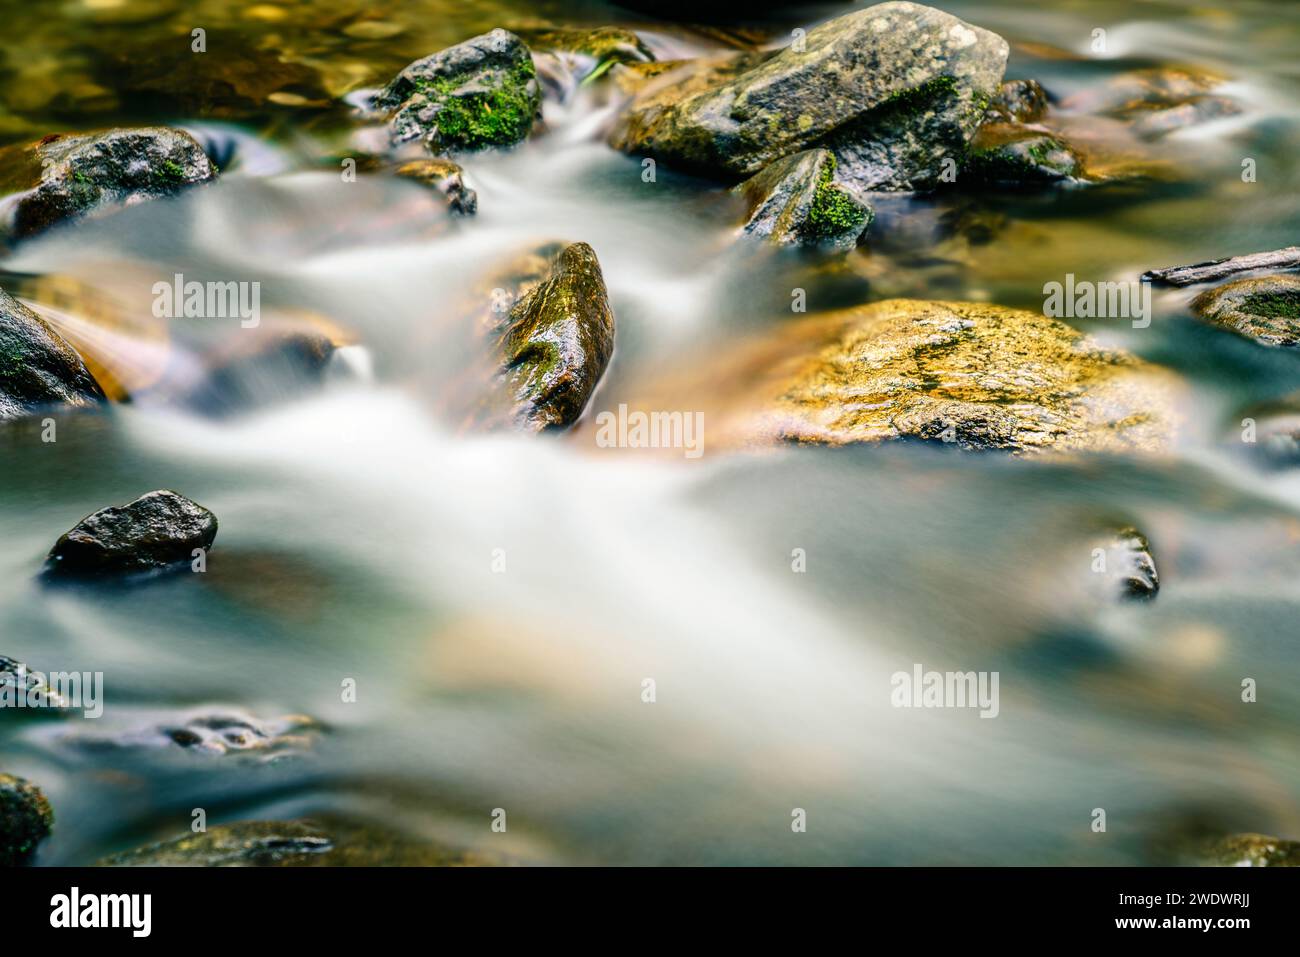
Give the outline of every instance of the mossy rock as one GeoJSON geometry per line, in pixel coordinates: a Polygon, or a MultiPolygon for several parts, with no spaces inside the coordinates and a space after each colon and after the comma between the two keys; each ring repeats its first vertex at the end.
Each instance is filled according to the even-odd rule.
{"type": "Polygon", "coordinates": [[[26,780],[12,775],[0,773],[0,866],[13,866],[29,863],[35,854],[38,844],[50,834],[54,820],[53,811],[41,790],[26,780]]]}
{"type": "Polygon", "coordinates": [[[1014,123],[993,123],[982,126],[972,141],[958,177],[958,183],[963,186],[1029,188],[1076,181],[1084,177],[1081,158],[1063,141],[1040,130],[1014,123]]]}
{"type": "Polygon", "coordinates": [[[433,153],[513,146],[527,137],[540,110],[541,94],[529,48],[516,36],[500,28],[409,64],[374,100],[376,108],[393,111],[389,123],[390,140],[396,145],[421,138],[433,153]]]}
{"type": "Polygon", "coordinates": [[[818,149],[795,154],[777,161],[755,176],[737,186],[734,191],[744,199],[748,208],[745,231],[780,245],[829,245],[843,248],[852,247],[869,225],[874,215],[869,205],[854,192],[835,182],[836,161],[830,151],[818,149]]]}
{"type": "Polygon", "coordinates": [[[1300,278],[1286,273],[1232,281],[1200,294],[1191,303],[1191,310],[1200,317],[1225,327],[1266,346],[1292,348],[1300,346],[1300,278]]]}
{"type": "Polygon", "coordinates": [[[0,289],[0,421],[29,415],[45,409],[60,407],[94,407],[106,401],[104,393],[77,352],[40,317],[0,289]]]}
{"type": "Polygon", "coordinates": [[[818,146],[832,151],[839,165],[839,181],[862,190],[907,190],[932,188],[941,181],[946,159],[962,156],[1002,79],[1009,47],[1004,39],[938,10],[913,3],[883,3],[841,16],[810,30],[798,48],[789,47],[737,76],[714,84],[688,76],[672,87],[651,84],[629,106],[611,134],[610,144],[630,154],[657,157],[687,168],[728,176],[751,176],[778,159],[818,146]]]}
{"type": "Polygon", "coordinates": [[[192,834],[107,857],[99,862],[100,866],[195,867],[483,866],[495,863],[483,857],[459,851],[391,831],[340,819],[324,818],[320,820],[252,821],[213,826],[203,833],[192,834]]]}
{"type": "Polygon", "coordinates": [[[54,134],[28,146],[12,146],[0,151],[0,191],[20,193],[14,200],[9,228],[16,237],[30,236],[66,220],[131,203],[170,195],[217,178],[217,171],[198,143],[185,131],[164,127],[149,127],[80,135],[54,134]]]}

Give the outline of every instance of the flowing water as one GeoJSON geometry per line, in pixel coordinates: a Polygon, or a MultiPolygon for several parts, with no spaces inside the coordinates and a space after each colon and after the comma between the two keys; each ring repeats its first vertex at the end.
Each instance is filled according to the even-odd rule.
{"type": "MultiPolygon", "coordinates": [[[[616,355],[588,415],[790,316],[791,288],[806,288],[811,311],[904,294],[1042,308],[1042,284],[1065,276],[1131,280],[1145,269],[1294,244],[1299,203],[1300,6],[1268,3],[945,3],[943,7],[1012,41],[1009,77],[1036,77],[1059,98],[1131,68],[1184,63],[1224,73],[1247,112],[1159,141],[1180,174],[1170,183],[959,199],[885,199],[866,243],[844,258],[778,255],[738,242],[725,188],[660,167],[654,183],[600,136],[615,104],[607,86],[570,87],[546,103],[546,131],[511,153],[465,158],[479,215],[447,222],[419,187],[387,177],[338,175],[352,141],[346,110],[275,108],[242,118],[180,113],[114,87],[113,55],[186,42],[192,25],[310,63],[352,90],[380,84],[409,60],[488,28],[546,21],[635,26],[661,58],[710,52],[722,35],[603,5],[67,2],[52,10],[5,0],[0,137],[19,142],[52,131],[156,120],[186,126],[230,158],[217,185],[49,233],[0,259],[26,300],[109,367],[137,401],[60,421],[56,443],[41,442],[38,421],[0,431],[0,651],[43,671],[104,672],[103,717],[3,716],[0,768],[40,783],[58,815],[39,862],[70,865],[188,831],[195,807],[215,822],[338,814],[523,863],[1154,863],[1163,840],[1196,830],[1300,836],[1300,660],[1300,474],[1261,468],[1236,439],[1241,408],[1300,389],[1300,359],[1194,321],[1184,291],[1157,294],[1151,327],[1079,319],[1080,327],[1175,371],[1187,384],[1180,443],[1169,457],[1025,460],[918,445],[735,453],[709,447],[698,460],[598,449],[589,424],[566,436],[464,435],[439,401],[472,346],[460,318],[495,260],[541,239],[585,240],[598,253],[617,321],[616,355]],[[234,320],[152,320],[152,284],[174,276],[260,282],[266,324],[325,321],[354,340],[325,389],[304,392],[267,380],[259,407],[241,416],[203,416],[170,399],[212,349],[249,334],[234,320]],[[207,571],[116,585],[49,586],[35,576],[54,539],[87,513],[158,488],[174,488],[216,512],[221,526],[207,571]],[[300,712],[320,725],[294,753],[271,760],[104,742],[214,709],[270,718],[300,712]],[[1150,538],[1163,585],[1154,603],[1114,604],[1091,591],[1091,548],[1099,530],[1134,523],[1150,538]],[[925,668],[1000,672],[1000,714],[891,708],[890,675],[925,668]],[[362,14],[401,30],[382,40],[348,33],[362,14]],[[960,223],[996,222],[988,241],[970,242],[960,223]],[[1245,677],[1258,680],[1259,702],[1241,703],[1245,677]],[[807,810],[808,833],[791,832],[793,808],[807,810]],[[1257,160],[1258,182],[1242,183],[1242,158],[1257,160]],[[1107,53],[1090,51],[1093,29],[1107,29],[1107,53]],[[1107,811],[1107,833],[1091,831],[1093,808],[1107,811]],[[507,833],[490,830],[495,808],[507,810],[507,833]]],[[[775,43],[848,5],[775,11],[748,33],[775,43]]]]}

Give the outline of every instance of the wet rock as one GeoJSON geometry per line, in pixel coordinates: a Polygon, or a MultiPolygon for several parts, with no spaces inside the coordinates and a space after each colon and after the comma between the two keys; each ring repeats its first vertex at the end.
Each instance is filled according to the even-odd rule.
{"type": "Polygon", "coordinates": [[[189,714],[151,717],[140,725],[123,732],[78,730],[64,739],[85,750],[108,751],[123,749],[179,749],[194,753],[215,756],[237,754],[273,761],[309,750],[320,729],[316,722],[304,715],[286,715],[266,721],[236,709],[223,711],[210,709],[189,714]]]}
{"type": "Polygon", "coordinates": [[[403,834],[326,818],[318,822],[309,820],[234,823],[209,827],[205,833],[188,835],[106,858],[99,863],[106,866],[285,867],[348,866],[481,866],[491,862],[474,855],[450,849],[403,834]]]}
{"type": "Polygon", "coordinates": [[[939,183],[944,159],[961,157],[1002,79],[1009,47],[1002,38],[935,9],[911,3],[883,3],[839,17],[808,31],[803,51],[788,49],[733,79],[697,92],[690,84],[678,90],[657,89],[649,96],[633,100],[610,138],[616,148],[708,172],[737,176],[751,176],[773,161],[816,146],[835,153],[842,181],[861,189],[907,190],[928,188],[939,183]]]}
{"type": "Polygon", "coordinates": [[[0,866],[15,866],[30,863],[40,842],[50,834],[54,819],[53,812],[46,798],[39,788],[22,778],[0,772],[0,866]]]}
{"type": "Polygon", "coordinates": [[[1149,111],[1133,117],[1133,130],[1143,137],[1154,138],[1182,129],[1220,118],[1237,115],[1243,112],[1242,107],[1236,101],[1220,96],[1207,96],[1196,98],[1184,103],[1164,109],[1149,111]]]}
{"type": "Polygon", "coordinates": [[[610,72],[622,92],[639,95],[634,105],[636,109],[649,112],[666,108],[693,95],[707,91],[736,78],[774,58],[778,51],[747,51],[690,59],[618,64],[610,72]]]}
{"type": "Polygon", "coordinates": [[[1005,81],[992,99],[985,118],[1003,122],[1032,123],[1041,120],[1047,115],[1049,100],[1047,93],[1038,81],[1030,79],[1005,81]]]}
{"type": "Polygon", "coordinates": [[[1215,118],[1241,113],[1241,105],[1229,98],[1209,93],[1226,79],[1207,71],[1177,67],[1159,67],[1122,74],[1097,87],[1082,90],[1067,98],[1062,104],[1064,110],[1114,117],[1128,121],[1139,135],[1152,138],[1215,118]]]}
{"type": "Polygon", "coordinates": [[[1103,574],[1109,589],[1126,599],[1147,600],[1155,597],[1159,589],[1159,580],[1149,542],[1144,535],[1135,528],[1130,526],[1119,530],[1113,538],[1098,547],[1104,550],[1100,562],[1094,559],[1093,569],[1103,574]]]}
{"type": "Polygon", "coordinates": [[[432,152],[513,146],[527,136],[540,109],[540,89],[529,49],[515,34],[497,29],[411,63],[374,99],[378,109],[394,111],[389,121],[390,140],[396,145],[422,138],[432,152]]]}
{"type": "Polygon", "coordinates": [[[0,421],[24,416],[48,407],[92,407],[106,401],[104,393],[77,352],[40,317],[0,289],[0,421]]]}
{"type": "Polygon", "coordinates": [[[1300,392],[1245,409],[1234,424],[1230,440],[1233,444],[1242,442],[1248,437],[1247,447],[1257,458],[1260,464],[1268,468],[1289,468],[1300,466],[1300,392]]]}
{"type": "Polygon", "coordinates": [[[744,231],[782,245],[823,244],[851,247],[868,227],[874,215],[870,207],[855,192],[836,183],[834,179],[836,164],[833,154],[823,148],[795,154],[774,162],[758,174],[737,186],[734,191],[746,201],[748,217],[744,231]]]}
{"type": "Polygon", "coordinates": [[[1207,842],[1201,847],[1193,862],[1202,866],[1245,867],[1300,867],[1300,842],[1284,840],[1269,836],[1252,833],[1241,833],[1207,842]]]}
{"type": "Polygon", "coordinates": [[[971,141],[971,149],[961,170],[958,181],[964,185],[1008,187],[1036,187],[1078,180],[1083,174],[1082,160],[1066,143],[1042,130],[1013,123],[997,123],[983,125],[971,141]]]}
{"type": "Polygon", "coordinates": [[[211,367],[206,376],[179,400],[207,416],[221,417],[241,414],[273,403],[292,401],[319,388],[325,380],[337,348],[336,342],[324,332],[305,329],[270,333],[263,336],[242,338],[209,359],[211,367]]]}
{"type": "Polygon", "coordinates": [[[1200,294],[1191,303],[1191,310],[1200,317],[1225,327],[1264,345],[1276,347],[1300,347],[1300,277],[1283,274],[1243,279],[1230,282],[1200,294]]]}
{"type": "Polygon", "coordinates": [[[22,708],[30,708],[38,712],[56,712],[70,707],[70,702],[49,685],[44,674],[32,671],[25,664],[7,656],[0,655],[0,708],[19,707],[18,700],[22,699],[22,708]]]}
{"type": "Polygon", "coordinates": [[[191,562],[193,549],[210,547],[217,533],[218,523],[214,514],[196,503],[172,491],[162,490],[149,493],[124,506],[112,506],[89,515],[61,537],[48,556],[46,570],[48,574],[85,575],[137,572],[191,562]]]}
{"type": "Polygon", "coordinates": [[[416,181],[436,192],[446,202],[448,210],[461,215],[474,215],[477,210],[477,193],[464,185],[462,168],[453,161],[443,158],[417,160],[406,163],[396,169],[396,175],[416,181]]]}
{"type": "Polygon", "coordinates": [[[567,28],[549,28],[521,29],[516,31],[534,51],[553,51],[577,54],[590,58],[598,64],[611,63],[630,63],[654,61],[655,57],[650,49],[633,31],[616,27],[600,27],[589,29],[567,28]]]}
{"type": "Polygon", "coordinates": [[[183,189],[213,180],[218,173],[198,143],[185,131],[162,127],[153,127],[80,135],[53,134],[32,145],[9,147],[0,151],[0,192],[16,192],[9,200],[9,228],[16,237],[30,236],[66,220],[114,207],[178,193],[183,189]]]}
{"type": "Polygon", "coordinates": [[[890,300],[789,323],[747,342],[734,342],[726,355],[674,379],[663,374],[639,409],[683,407],[704,411],[712,447],[798,442],[837,445],[911,439],[946,443],[970,450],[997,449],[1019,454],[1055,451],[1155,451],[1166,447],[1176,422],[1177,381],[1168,373],[1127,354],[1102,348],[1065,324],[1037,313],[978,303],[890,300]],[[657,394],[669,389],[675,406],[657,394]]]}
{"type": "Polygon", "coordinates": [[[544,278],[527,284],[529,288],[493,331],[499,363],[499,381],[504,400],[504,419],[525,432],[567,428],[578,419],[605,370],[613,350],[615,325],[600,267],[593,249],[584,242],[565,246],[546,262],[544,278]]]}

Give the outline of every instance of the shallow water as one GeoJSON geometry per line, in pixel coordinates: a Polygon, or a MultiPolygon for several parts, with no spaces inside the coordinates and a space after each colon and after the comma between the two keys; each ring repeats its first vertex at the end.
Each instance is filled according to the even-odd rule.
{"type": "MultiPolygon", "coordinates": [[[[355,63],[354,88],[379,83],[412,58],[490,27],[534,17],[636,26],[663,57],[709,51],[718,39],[611,7],[365,3],[375,18],[407,27],[391,41],[356,40],[344,32],[363,7],[209,3],[119,26],[92,22],[102,4],[65,4],[59,19],[7,2],[6,69],[68,85],[68,62],[109,91],[94,109],[4,82],[0,134],[17,142],[42,121],[66,129],[156,118],[235,143],[226,173],[214,187],[54,232],[0,259],[6,273],[62,278],[78,296],[62,306],[29,277],[23,295],[67,334],[91,342],[139,397],[104,414],[61,418],[57,443],[41,443],[36,422],[0,430],[0,651],[41,670],[103,671],[106,709],[98,721],[3,715],[0,766],[44,787],[59,819],[39,863],[74,864],[186,831],[197,806],[214,822],[340,813],[525,863],[1154,863],[1160,841],[1193,829],[1299,835],[1300,473],[1262,470],[1235,439],[1241,408],[1300,388],[1300,359],[1193,321],[1183,290],[1159,294],[1149,329],[1103,320],[1077,324],[1174,371],[1188,384],[1180,442],[1170,457],[1019,460],[922,446],[731,453],[709,447],[695,460],[599,450],[589,426],[562,438],[460,435],[437,399],[472,347],[459,316],[486,294],[479,276],[504,254],[550,238],[588,241],[598,253],[617,319],[616,357],[587,413],[614,408],[641,387],[788,316],[792,287],[807,289],[810,312],[904,293],[1042,308],[1042,284],[1065,276],[1133,280],[1143,269],[1291,245],[1297,220],[1296,5],[1040,2],[943,4],[1013,42],[1009,77],[1037,77],[1058,97],[1131,68],[1180,62],[1223,71],[1248,112],[1160,141],[1176,183],[964,199],[884,200],[866,244],[842,259],[776,255],[737,242],[723,187],[660,167],[655,183],[600,140],[609,97],[593,84],[546,106],[547,132],[508,154],[466,158],[478,217],[446,222],[416,186],[377,176],[342,183],[335,159],[350,148],[346,111],[278,111],[241,120],[157,113],[157,105],[117,96],[97,65],[119,46],[185,36],[192,19],[324,63],[355,63]],[[205,347],[246,335],[233,320],[150,322],[151,284],[174,275],[261,282],[268,326],[310,313],[348,331],[366,352],[322,392],[278,397],[247,416],[204,418],[170,400],[205,347]],[[116,586],[49,587],[34,577],[53,540],[85,513],[170,487],[214,510],[221,525],[208,570],[116,586]],[[87,748],[78,737],[122,734],[209,707],[267,717],[300,712],[324,724],[297,756],[209,755],[173,748],[87,748]],[[1150,537],[1163,585],[1154,603],[1115,605],[1091,592],[1089,564],[1097,531],[1132,522],[1150,537]],[[1000,716],[890,708],[890,675],[913,667],[1000,672],[1000,716]],[[969,243],[949,225],[976,215],[1002,223],[989,242],[969,243]],[[1089,54],[1093,28],[1108,30],[1108,55],[1089,54]],[[1242,678],[1259,680],[1259,702],[1240,703],[1242,678]],[[1258,160],[1259,182],[1241,183],[1241,158],[1258,160]],[[791,833],[791,809],[807,809],[808,833],[791,833]],[[492,809],[507,809],[509,831],[491,832],[492,809]],[[1107,809],[1108,833],[1090,831],[1095,807],[1107,809]],[[807,551],[807,573],[791,573],[795,548],[807,551]],[[643,679],[654,678],[658,700],[642,703],[643,679]]],[[[774,14],[763,26],[774,42],[845,5],[774,14]]]]}

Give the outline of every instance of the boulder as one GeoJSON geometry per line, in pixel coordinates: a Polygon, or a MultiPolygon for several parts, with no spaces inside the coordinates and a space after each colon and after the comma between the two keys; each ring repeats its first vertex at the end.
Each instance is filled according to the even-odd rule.
{"type": "Polygon", "coordinates": [[[139,572],[191,562],[194,549],[211,547],[219,525],[214,514],[196,503],[172,491],[161,490],[148,493],[124,506],[112,506],[91,514],[58,539],[47,558],[46,573],[56,575],[86,575],[139,572]]]}
{"type": "Polygon", "coordinates": [[[0,772],[0,868],[30,863],[40,842],[50,834],[54,819],[51,807],[40,789],[22,778],[0,772]]]}
{"type": "Polygon", "coordinates": [[[14,192],[8,203],[8,227],[15,237],[31,236],[63,221],[91,213],[178,193],[184,189],[214,180],[218,172],[197,142],[185,131],[163,127],[152,127],[79,135],[54,134],[28,146],[12,146],[0,151],[0,192],[14,192]]]}
{"type": "Polygon", "coordinates": [[[1275,347],[1300,347],[1300,277],[1286,274],[1275,274],[1232,281],[1198,295],[1191,303],[1191,310],[1200,317],[1230,329],[1263,345],[1275,347]]]}
{"type": "Polygon", "coordinates": [[[375,108],[392,112],[389,122],[390,139],[394,145],[422,139],[432,152],[512,146],[526,138],[540,110],[541,94],[530,52],[522,39],[499,28],[409,64],[374,99],[375,108]]]}
{"type": "Polygon", "coordinates": [[[825,244],[842,247],[852,247],[870,224],[874,215],[871,207],[853,191],[835,183],[836,160],[828,150],[816,148],[778,160],[734,189],[747,203],[747,216],[744,231],[780,245],[825,244]]]}
{"type": "Polygon", "coordinates": [[[611,145],[633,154],[652,156],[689,168],[728,176],[751,176],[775,160],[818,146],[835,153],[842,181],[860,189],[903,190],[931,188],[940,181],[945,159],[961,157],[1001,82],[1009,50],[1005,39],[938,10],[910,2],[882,3],[837,18],[810,30],[798,48],[790,47],[732,79],[698,90],[699,80],[685,79],[676,90],[652,85],[633,100],[611,135],[611,145]]]}
{"type": "Polygon", "coordinates": [[[107,401],[104,393],[77,352],[43,320],[24,305],[0,289],[0,421],[24,416],[49,407],[92,407],[107,401]]]}

